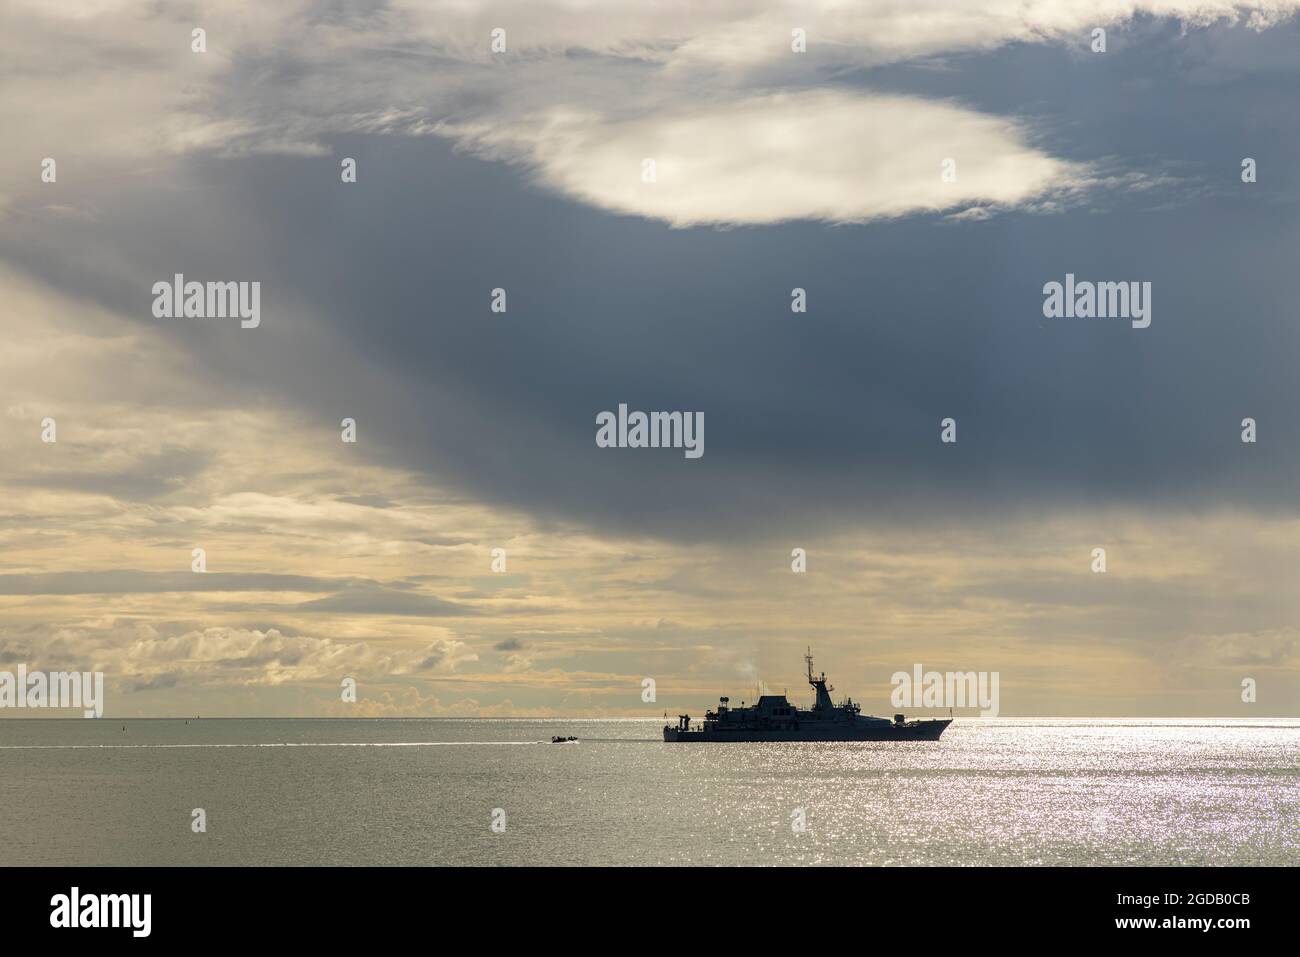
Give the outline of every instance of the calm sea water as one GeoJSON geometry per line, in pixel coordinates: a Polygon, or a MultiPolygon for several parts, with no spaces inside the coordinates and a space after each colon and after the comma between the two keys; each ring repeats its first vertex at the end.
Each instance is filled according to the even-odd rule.
{"type": "Polygon", "coordinates": [[[937,744],[666,744],[658,739],[663,720],[501,720],[479,719],[349,720],[0,720],[0,865],[729,864],[1010,865],[1200,864],[1300,865],[1300,721],[1020,719],[959,719],[937,744]],[[191,810],[206,810],[207,834],[191,832],[191,810]],[[490,830],[494,807],[505,811],[505,833],[490,830]],[[578,744],[552,745],[551,734],[578,735],[578,744]],[[806,831],[791,828],[796,809],[803,809],[806,831]]]}

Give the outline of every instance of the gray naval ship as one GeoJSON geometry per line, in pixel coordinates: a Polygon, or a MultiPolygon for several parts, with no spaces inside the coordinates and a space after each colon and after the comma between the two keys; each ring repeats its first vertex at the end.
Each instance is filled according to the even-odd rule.
{"type": "Polygon", "coordinates": [[[701,727],[692,727],[690,715],[679,715],[677,727],[666,724],[662,732],[666,742],[690,741],[709,742],[832,741],[937,741],[952,719],[906,720],[903,714],[896,714],[893,720],[861,715],[859,706],[848,697],[838,705],[833,704],[825,674],[815,675],[810,648],[806,657],[808,682],[815,691],[815,702],[811,710],[800,709],[790,703],[784,695],[762,695],[755,706],[731,708],[727,697],[721,697],[716,711],[707,711],[701,727]]]}

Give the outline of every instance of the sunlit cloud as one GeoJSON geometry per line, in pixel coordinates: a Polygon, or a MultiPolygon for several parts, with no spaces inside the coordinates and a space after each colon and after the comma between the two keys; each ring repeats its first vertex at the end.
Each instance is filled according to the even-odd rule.
{"type": "Polygon", "coordinates": [[[1010,121],[984,116],[951,104],[906,97],[821,91],[775,95],[621,120],[560,108],[533,123],[447,125],[450,136],[490,156],[513,160],[532,168],[541,182],[557,191],[612,211],[665,220],[675,226],[761,224],[797,219],[851,222],[985,206],[1012,206],[1050,195],[1082,189],[1088,177],[1082,165],[1059,161],[1029,146],[1022,130],[1010,121]],[[945,181],[941,173],[946,159],[960,174],[945,181]],[[642,176],[645,163],[653,163],[653,180],[642,176]]]}

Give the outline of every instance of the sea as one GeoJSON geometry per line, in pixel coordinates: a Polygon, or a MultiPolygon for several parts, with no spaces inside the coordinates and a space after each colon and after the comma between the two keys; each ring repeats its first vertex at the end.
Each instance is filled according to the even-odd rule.
{"type": "Polygon", "coordinates": [[[745,865],[1087,865],[1300,865],[1300,719],[964,719],[959,716],[939,742],[716,744],[662,742],[662,719],[0,719],[0,865],[745,865]],[[554,735],[578,737],[573,743],[551,744],[554,735]]]}

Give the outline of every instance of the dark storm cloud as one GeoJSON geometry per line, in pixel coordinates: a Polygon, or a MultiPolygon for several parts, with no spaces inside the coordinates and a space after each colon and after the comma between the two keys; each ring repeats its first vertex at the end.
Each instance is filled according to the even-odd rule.
{"type": "MultiPolygon", "coordinates": [[[[268,395],[333,427],[344,414],[358,419],[363,454],[421,471],[471,497],[601,529],[682,538],[740,537],[890,520],[993,521],[1003,509],[1135,504],[1144,508],[1238,506],[1294,511],[1297,456],[1294,261],[1300,132],[1277,118],[1297,115],[1300,85],[1273,53],[1297,40],[1294,23],[1257,35],[1217,30],[1186,43],[1165,27],[1097,62],[1051,47],[1014,47],[928,74],[905,66],[867,72],[853,82],[960,98],[990,112],[1031,116],[1052,154],[1146,181],[1150,189],[1100,188],[1085,205],[1042,215],[1007,213],[970,223],[925,216],[839,228],[803,223],[731,230],[681,229],[586,207],[530,187],[515,169],[459,155],[437,138],[357,137],[334,140],[336,156],[194,160],[174,188],[102,197],[98,222],[32,227],[34,233],[4,240],[3,255],[132,316],[198,351],[227,392],[268,395]],[[261,279],[263,326],[255,331],[149,318],[149,285],[178,271],[199,279],[261,279]],[[594,416],[623,402],[633,409],[703,411],[706,454],[689,461],[678,451],[597,449],[594,416]],[[1151,282],[1154,321],[1143,331],[1121,321],[1044,320],[1042,286],[1069,273],[1086,280],[1151,282]],[[112,242],[131,270],[106,273],[88,253],[112,242]],[[339,184],[338,157],[358,158],[359,183],[339,184]],[[1260,183],[1240,184],[1241,157],[1260,161],[1260,183]],[[1260,443],[1240,443],[1240,420],[1258,419],[1260,443]],[[940,419],[957,419],[957,445],[939,443],[940,419]],[[808,314],[790,314],[790,290],[808,290],[808,314]],[[1239,59],[1254,50],[1272,66],[1254,76],[1239,59]],[[488,311],[493,288],[507,289],[508,314],[488,311]]],[[[369,610],[418,597],[347,590],[303,610],[369,610]]]]}

